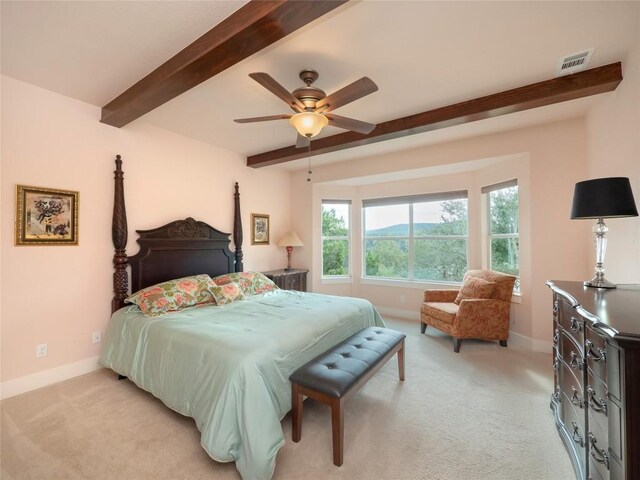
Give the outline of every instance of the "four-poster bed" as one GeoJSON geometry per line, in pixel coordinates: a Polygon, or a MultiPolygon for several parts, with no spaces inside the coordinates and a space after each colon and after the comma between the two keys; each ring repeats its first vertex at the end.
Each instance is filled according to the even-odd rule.
{"type": "Polygon", "coordinates": [[[126,254],[127,228],[123,181],[122,160],[119,155],[116,159],[113,229],[114,257],[112,316],[101,352],[100,363],[154,395],[175,411],[194,418],[201,435],[201,444],[211,457],[222,462],[234,461],[243,479],[268,480],[273,474],[277,452],[284,443],[281,420],[291,408],[291,387],[289,376],[295,369],[364,328],[385,325],[373,307],[367,300],[278,290],[247,296],[244,300],[219,306],[214,303],[192,307],[155,317],[145,317],[137,306],[125,304],[128,293],[127,265],[131,266],[131,292],[169,280],[193,275],[206,274],[213,277],[243,270],[242,234],[238,183],[234,193],[234,253],[229,248],[230,236],[203,222],[189,218],[173,222],[154,229],[138,231],[140,251],[131,257],[126,254]]]}

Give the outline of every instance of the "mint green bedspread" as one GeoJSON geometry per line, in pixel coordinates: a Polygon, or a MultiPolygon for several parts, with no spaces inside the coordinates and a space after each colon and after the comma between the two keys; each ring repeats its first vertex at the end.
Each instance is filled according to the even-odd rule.
{"type": "Polygon", "coordinates": [[[291,408],[291,389],[288,377],[296,368],[365,327],[385,325],[378,313],[368,301],[360,299],[278,290],[225,306],[202,306],[154,318],[145,318],[136,307],[125,307],[116,312],[111,319],[100,357],[100,364],[127,377],[143,389],[152,393],[177,412],[194,418],[201,435],[201,444],[211,457],[220,462],[233,461],[244,480],[269,480],[273,474],[277,452],[285,442],[280,421],[291,408]]]}

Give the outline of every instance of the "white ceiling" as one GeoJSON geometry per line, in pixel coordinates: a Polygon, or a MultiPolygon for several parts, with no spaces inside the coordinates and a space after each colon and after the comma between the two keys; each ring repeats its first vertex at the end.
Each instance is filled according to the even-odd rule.
{"type": "MultiPolygon", "coordinates": [[[[321,73],[317,85],[329,93],[365,75],[372,78],[381,90],[340,109],[336,113],[376,123],[555,77],[556,62],[565,55],[596,47],[590,67],[624,61],[638,38],[640,2],[543,2],[503,2],[353,1],[140,118],[144,121],[248,156],[292,144],[296,134],[286,121],[234,124],[234,118],[287,113],[286,105],[248,77],[249,72],[266,71],[290,90],[302,85],[297,72],[308,66],[321,73]]],[[[2,1],[2,73],[98,106],[109,101],[224,18],[245,2],[204,2],[22,2],[2,1]]],[[[315,165],[382,153],[584,115],[599,98],[594,97],[315,157],[315,165]]],[[[276,168],[301,169],[307,162],[295,161],[276,168]]],[[[322,135],[336,134],[343,131],[329,126],[322,135]]]]}

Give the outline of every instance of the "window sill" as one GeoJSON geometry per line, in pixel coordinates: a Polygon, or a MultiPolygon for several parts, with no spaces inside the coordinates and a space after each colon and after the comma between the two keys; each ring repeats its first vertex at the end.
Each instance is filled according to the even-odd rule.
{"type": "Polygon", "coordinates": [[[429,288],[454,288],[459,289],[462,285],[461,283],[449,282],[423,281],[414,281],[394,279],[361,278],[360,284],[408,288],[414,288],[423,290],[429,288]]]}
{"type": "Polygon", "coordinates": [[[511,299],[511,303],[520,304],[522,303],[522,297],[520,293],[513,293],[511,299]]]}
{"type": "Polygon", "coordinates": [[[352,283],[352,279],[351,277],[343,276],[336,276],[334,277],[321,277],[320,282],[322,284],[350,284],[352,283]]]}

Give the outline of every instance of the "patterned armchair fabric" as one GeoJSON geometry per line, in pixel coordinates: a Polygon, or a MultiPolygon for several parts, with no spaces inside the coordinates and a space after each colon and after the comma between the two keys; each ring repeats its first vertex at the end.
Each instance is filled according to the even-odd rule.
{"type": "Polygon", "coordinates": [[[509,316],[512,293],[516,277],[489,270],[470,270],[465,275],[465,279],[469,276],[478,277],[497,284],[490,299],[463,299],[458,306],[454,302],[458,294],[458,290],[424,290],[424,302],[421,308],[421,332],[425,332],[428,324],[452,336],[454,340],[454,351],[459,352],[461,339],[472,338],[490,340],[499,340],[502,346],[506,346],[509,333],[509,316]]]}

